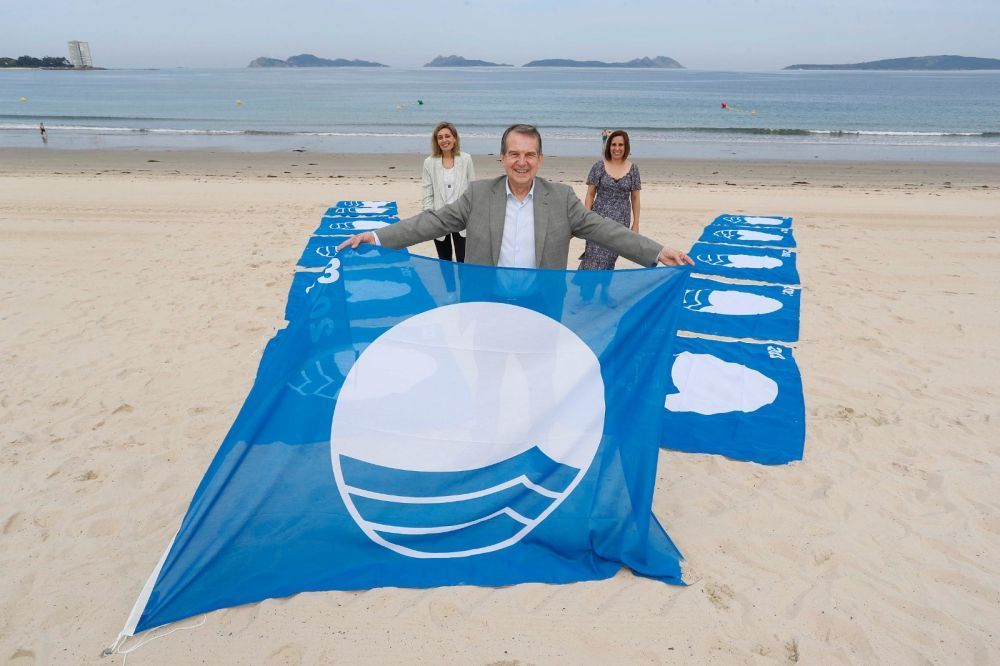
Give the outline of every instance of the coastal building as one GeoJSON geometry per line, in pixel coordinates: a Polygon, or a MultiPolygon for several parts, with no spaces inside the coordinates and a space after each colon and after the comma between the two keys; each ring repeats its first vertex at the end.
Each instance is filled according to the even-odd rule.
{"type": "Polygon", "coordinates": [[[68,41],[69,59],[74,68],[89,68],[93,67],[93,63],[89,46],[89,42],[73,41],[68,41]]]}

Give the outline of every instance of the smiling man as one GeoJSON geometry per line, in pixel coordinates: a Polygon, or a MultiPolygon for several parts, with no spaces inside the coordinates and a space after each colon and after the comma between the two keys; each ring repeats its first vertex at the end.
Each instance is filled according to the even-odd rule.
{"type": "Polygon", "coordinates": [[[536,175],[543,161],[541,134],[532,125],[516,124],[506,129],[501,140],[501,159],[506,175],[494,179],[475,181],[456,202],[435,211],[427,211],[379,230],[378,234],[367,232],[356,235],[341,244],[338,250],[348,247],[357,248],[360,243],[374,243],[397,249],[466,229],[467,233],[466,263],[509,267],[566,269],[571,236],[595,242],[643,266],[694,264],[686,254],[658,243],[586,209],[570,187],[545,180],[536,175]]]}

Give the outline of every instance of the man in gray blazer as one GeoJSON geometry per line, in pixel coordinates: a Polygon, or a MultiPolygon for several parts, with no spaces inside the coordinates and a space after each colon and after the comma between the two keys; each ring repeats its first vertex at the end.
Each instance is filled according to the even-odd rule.
{"type": "Polygon", "coordinates": [[[686,254],[660,244],[586,209],[571,188],[535,177],[543,160],[541,135],[534,126],[517,124],[506,129],[501,141],[501,160],[507,175],[495,179],[474,181],[456,202],[435,211],[427,211],[374,232],[357,234],[340,245],[338,250],[348,247],[357,248],[360,243],[374,243],[397,249],[463,230],[467,230],[466,263],[566,270],[570,238],[574,236],[596,242],[643,266],[694,264],[686,254]]]}

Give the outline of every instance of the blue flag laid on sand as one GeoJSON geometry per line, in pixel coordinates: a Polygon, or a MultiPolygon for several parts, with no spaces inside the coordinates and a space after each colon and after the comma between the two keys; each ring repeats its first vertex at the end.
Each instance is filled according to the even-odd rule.
{"type": "Polygon", "coordinates": [[[799,285],[799,277],[796,267],[796,253],[786,250],[766,248],[730,246],[703,243],[695,243],[689,253],[695,263],[694,272],[702,274],[787,285],[799,285]]]}
{"type": "Polygon", "coordinates": [[[702,232],[699,242],[747,246],[776,247],[788,249],[797,247],[791,228],[772,228],[760,229],[745,227],[725,227],[710,225],[702,232]]]}
{"type": "Polygon", "coordinates": [[[796,342],[799,336],[800,303],[801,289],[792,287],[733,284],[691,277],[686,284],[683,304],[678,320],[678,329],[704,334],[769,341],[796,342]]]}
{"type": "Polygon", "coordinates": [[[337,236],[347,233],[352,234],[367,231],[375,231],[398,221],[396,217],[379,216],[375,217],[330,217],[324,216],[313,235],[318,236],[337,236]]]}
{"type": "Polygon", "coordinates": [[[249,396],[199,486],[176,535],[142,591],[123,633],[128,635],[211,610],[314,590],[352,590],[383,586],[508,585],[525,582],[559,583],[608,578],[625,565],[641,576],[680,584],[680,555],[651,511],[665,395],[675,357],[675,319],[688,269],[662,268],[605,272],[508,269],[444,262],[364,245],[333,258],[289,310],[289,324],[268,345],[249,396]]]}
{"type": "Polygon", "coordinates": [[[332,208],[358,207],[371,208],[378,208],[380,207],[395,208],[397,203],[393,200],[340,200],[332,208]]]}
{"type": "Polygon", "coordinates": [[[793,219],[789,217],[771,216],[733,215],[719,215],[711,224],[717,226],[742,227],[761,229],[774,228],[791,228],[793,219]]]}
{"type": "Polygon", "coordinates": [[[805,412],[801,380],[791,349],[782,345],[716,341],[698,338],[678,337],[672,349],[673,362],[670,372],[671,386],[666,393],[662,440],[664,448],[695,453],[709,453],[768,464],[780,464],[802,459],[805,435],[805,412]]]}
{"type": "Polygon", "coordinates": [[[327,209],[325,216],[350,216],[397,215],[398,208],[394,202],[389,202],[382,205],[361,205],[357,206],[333,207],[327,209]]]}
{"type": "Polygon", "coordinates": [[[331,233],[327,235],[310,237],[297,265],[306,268],[321,268],[327,265],[337,254],[336,249],[339,245],[357,232],[353,230],[345,230],[338,234],[331,233]]]}

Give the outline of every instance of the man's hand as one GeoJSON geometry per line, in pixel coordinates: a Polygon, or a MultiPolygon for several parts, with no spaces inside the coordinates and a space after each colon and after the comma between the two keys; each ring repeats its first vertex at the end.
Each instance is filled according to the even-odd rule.
{"type": "Polygon", "coordinates": [[[355,249],[362,243],[375,244],[375,237],[373,232],[368,231],[352,236],[335,248],[338,252],[348,247],[355,249]]]}
{"type": "Polygon", "coordinates": [[[685,253],[666,246],[664,246],[661,250],[657,258],[658,262],[667,266],[679,266],[685,263],[694,267],[694,261],[685,253]]]}

